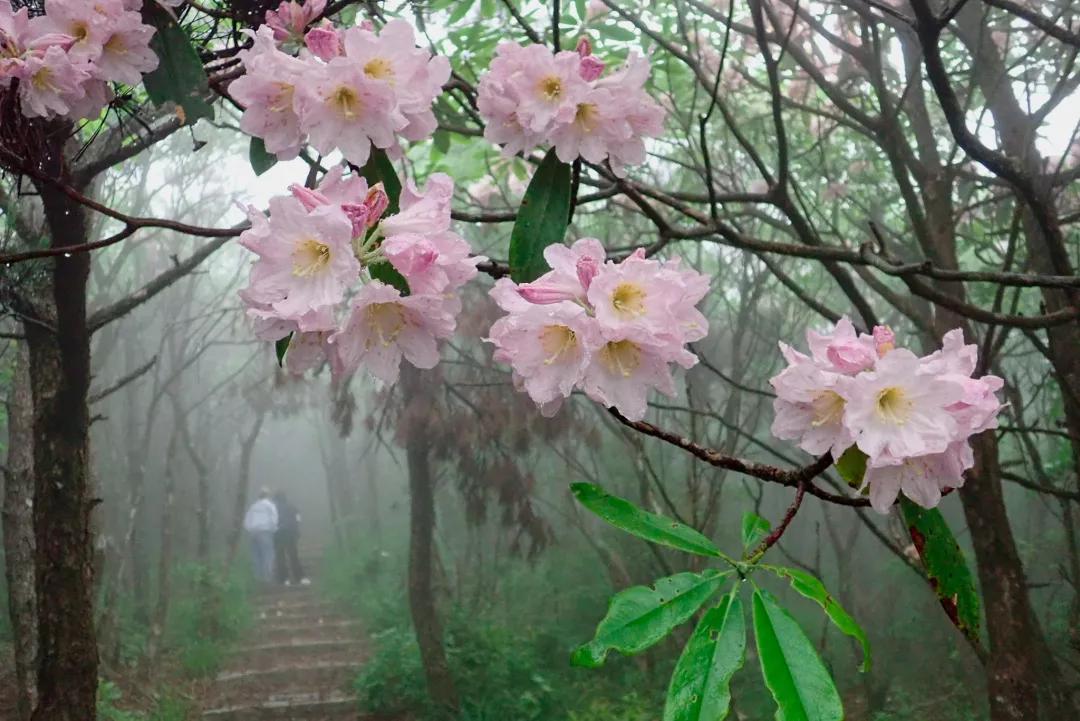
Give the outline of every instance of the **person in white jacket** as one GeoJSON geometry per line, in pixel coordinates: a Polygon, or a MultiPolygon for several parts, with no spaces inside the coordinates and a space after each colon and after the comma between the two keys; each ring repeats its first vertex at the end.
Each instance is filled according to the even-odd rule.
{"type": "Polygon", "coordinates": [[[264,487],[260,491],[260,497],[247,510],[244,520],[244,528],[251,538],[255,575],[258,580],[265,583],[272,583],[274,579],[275,563],[274,537],[278,527],[278,514],[269,489],[264,487]]]}

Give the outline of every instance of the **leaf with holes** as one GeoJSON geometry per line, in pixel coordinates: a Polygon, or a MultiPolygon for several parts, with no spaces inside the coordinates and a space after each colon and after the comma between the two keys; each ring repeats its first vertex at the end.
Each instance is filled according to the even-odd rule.
{"type": "Polygon", "coordinates": [[[650,647],[665,637],[675,628],[690,619],[696,611],[712,597],[727,574],[713,569],[699,573],[681,573],[658,580],[652,588],[641,586],[626,589],[613,597],[607,614],[598,626],[593,640],[575,650],[571,659],[574,666],[597,667],[603,664],[609,652],[614,650],[627,655],[637,653],[650,647]]]}
{"type": "Polygon", "coordinates": [[[209,95],[208,79],[198,54],[187,35],[170,12],[153,2],[144,4],[144,21],[157,28],[149,46],[159,60],[158,68],[143,77],[143,82],[150,99],[159,106],[166,102],[174,102],[177,107],[177,113],[183,124],[192,124],[200,118],[213,119],[214,109],[206,100],[209,95]]]}
{"type": "Polygon", "coordinates": [[[973,575],[966,561],[964,554],[941,512],[936,509],[925,509],[905,498],[900,498],[900,507],[914,545],[920,557],[934,591],[946,613],[959,630],[975,642],[979,641],[981,620],[981,604],[973,575]]]}
{"type": "Polygon", "coordinates": [[[859,642],[863,655],[863,661],[860,671],[869,671],[871,664],[871,655],[869,641],[864,631],[847,611],[841,606],[818,578],[800,569],[788,568],[773,569],[778,575],[788,578],[792,588],[800,594],[818,603],[838,630],[859,642]]]}
{"type": "Polygon", "coordinates": [[[690,527],[666,517],[643,510],[626,500],[608,493],[598,486],[586,483],[574,483],[571,489],[578,501],[595,514],[613,526],[649,541],[699,555],[718,557],[722,555],[719,550],[707,537],[690,527]]]}
{"type": "Polygon", "coordinates": [[[705,614],[680,656],[672,676],[666,699],[663,721],[721,721],[728,716],[731,701],[730,680],[745,661],[746,627],[742,605],[738,595],[739,585],[717,605],[705,614]]]}
{"type": "Polygon", "coordinates": [[[542,252],[549,245],[562,242],[568,225],[570,204],[571,170],[569,165],[560,161],[551,149],[535,172],[522,200],[511,235],[509,254],[510,275],[515,282],[522,283],[534,280],[547,271],[548,267],[542,252]]]}
{"type": "Polygon", "coordinates": [[[778,707],[776,721],[841,721],[844,716],[841,700],[834,682],[812,644],[793,617],[767,591],[756,589],[753,596],[753,623],[758,654],[764,680],[778,707]]]}

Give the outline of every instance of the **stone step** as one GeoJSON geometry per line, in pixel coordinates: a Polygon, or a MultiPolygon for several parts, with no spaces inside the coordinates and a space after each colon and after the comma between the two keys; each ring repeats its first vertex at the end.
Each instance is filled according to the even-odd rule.
{"type": "Polygon", "coordinates": [[[267,643],[279,641],[290,641],[294,639],[315,640],[348,639],[359,635],[361,628],[358,623],[338,618],[305,619],[301,620],[272,618],[259,623],[256,632],[261,643],[267,643]]]}
{"type": "Polygon", "coordinates": [[[332,643],[322,642],[298,648],[292,645],[286,647],[283,653],[280,646],[271,646],[275,651],[257,650],[233,654],[223,668],[223,672],[230,673],[264,671],[287,669],[324,663],[362,663],[367,657],[366,647],[362,642],[332,643]]]}
{"type": "Polygon", "coordinates": [[[208,693],[206,701],[213,707],[232,707],[271,699],[314,693],[324,696],[350,692],[361,665],[356,659],[333,662],[326,662],[303,659],[300,665],[253,671],[249,670],[219,674],[215,680],[213,689],[208,693]]]}
{"type": "Polygon", "coordinates": [[[267,700],[261,704],[251,705],[225,706],[204,711],[201,718],[205,721],[264,721],[268,719],[291,721],[334,721],[359,718],[357,699],[353,696],[341,693],[325,695],[314,693],[295,694],[267,700]]]}

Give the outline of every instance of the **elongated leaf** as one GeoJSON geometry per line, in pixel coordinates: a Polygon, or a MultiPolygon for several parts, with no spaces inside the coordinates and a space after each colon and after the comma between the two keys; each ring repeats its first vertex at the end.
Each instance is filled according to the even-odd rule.
{"type": "Polygon", "coordinates": [[[742,518],[742,541],[744,549],[748,551],[754,549],[769,532],[771,529],[771,524],[765,519],[751,512],[745,512],[742,518]]]}
{"type": "Polygon", "coordinates": [[[665,637],[675,628],[688,620],[715,593],[726,574],[715,570],[708,570],[701,573],[681,573],[658,580],[652,588],[641,586],[626,589],[613,597],[607,614],[598,626],[593,640],[574,651],[571,661],[577,666],[595,667],[602,665],[609,651],[614,650],[624,654],[634,654],[651,646],[665,637]]]}
{"type": "Polygon", "coordinates": [[[277,156],[268,152],[262,138],[252,137],[249,148],[249,160],[252,167],[258,177],[275,165],[278,161],[277,156]]]}
{"type": "Polygon", "coordinates": [[[938,509],[925,509],[902,497],[900,507],[915,547],[919,554],[934,590],[944,610],[957,628],[972,640],[979,641],[981,616],[981,605],[974,578],[961,549],[943,516],[938,509]]]}
{"type": "Polygon", "coordinates": [[[509,254],[510,276],[517,283],[532,281],[547,271],[548,267],[543,257],[543,251],[548,245],[561,242],[565,235],[569,217],[571,176],[570,166],[558,160],[554,150],[550,150],[536,171],[523,197],[511,235],[509,254]]]}
{"type": "Polygon", "coordinates": [[[706,537],[690,527],[668,518],[643,510],[626,500],[610,494],[599,487],[588,483],[575,483],[570,488],[580,503],[607,522],[625,531],[649,541],[699,555],[715,557],[721,555],[719,549],[706,537]]]}
{"type": "Polygon", "coordinates": [[[860,671],[869,671],[871,664],[871,653],[869,641],[864,631],[853,618],[836,600],[828,591],[820,580],[810,574],[799,569],[789,568],[776,569],[779,574],[788,578],[793,589],[805,597],[818,603],[838,630],[860,642],[863,654],[863,662],[860,671]]]}
{"type": "Polygon", "coordinates": [[[761,589],[755,591],[753,598],[753,625],[764,680],[778,706],[776,721],[840,721],[844,715],[842,704],[834,683],[811,642],[791,615],[780,606],[771,594],[761,589]]]}
{"type": "Polygon", "coordinates": [[[279,368],[283,366],[285,356],[287,352],[294,333],[289,333],[288,335],[280,339],[275,342],[275,352],[279,368]]]}
{"type": "MultiPolygon", "coordinates": [[[[381,183],[388,197],[389,204],[385,212],[386,216],[395,214],[399,211],[402,186],[391,161],[382,149],[372,148],[368,161],[360,171],[370,186],[381,183]]],[[[407,280],[388,261],[369,266],[369,271],[372,278],[381,281],[398,289],[402,296],[407,296],[410,292],[407,280]]]]}
{"type": "Polygon", "coordinates": [[[159,60],[158,68],[143,77],[144,86],[151,100],[157,105],[171,101],[177,105],[177,113],[185,124],[192,124],[199,118],[213,119],[214,115],[213,107],[206,100],[209,94],[208,79],[199,56],[186,34],[169,12],[155,3],[144,3],[144,20],[155,27],[156,31],[150,42],[150,47],[159,60]]]}
{"type": "Polygon", "coordinates": [[[730,709],[730,680],[745,661],[746,629],[742,606],[737,587],[717,605],[705,614],[683,651],[672,675],[664,711],[664,721],[721,721],[726,718],[730,709]]]}

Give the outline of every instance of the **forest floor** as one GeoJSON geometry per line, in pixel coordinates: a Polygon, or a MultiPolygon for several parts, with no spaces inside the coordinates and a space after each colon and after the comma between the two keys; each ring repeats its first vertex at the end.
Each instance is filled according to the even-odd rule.
{"type": "Polygon", "coordinates": [[[265,591],[255,598],[255,622],[249,634],[211,685],[203,705],[203,721],[261,721],[265,720],[340,721],[358,719],[358,707],[352,684],[367,652],[361,627],[319,598],[313,586],[297,586],[265,591]]]}

